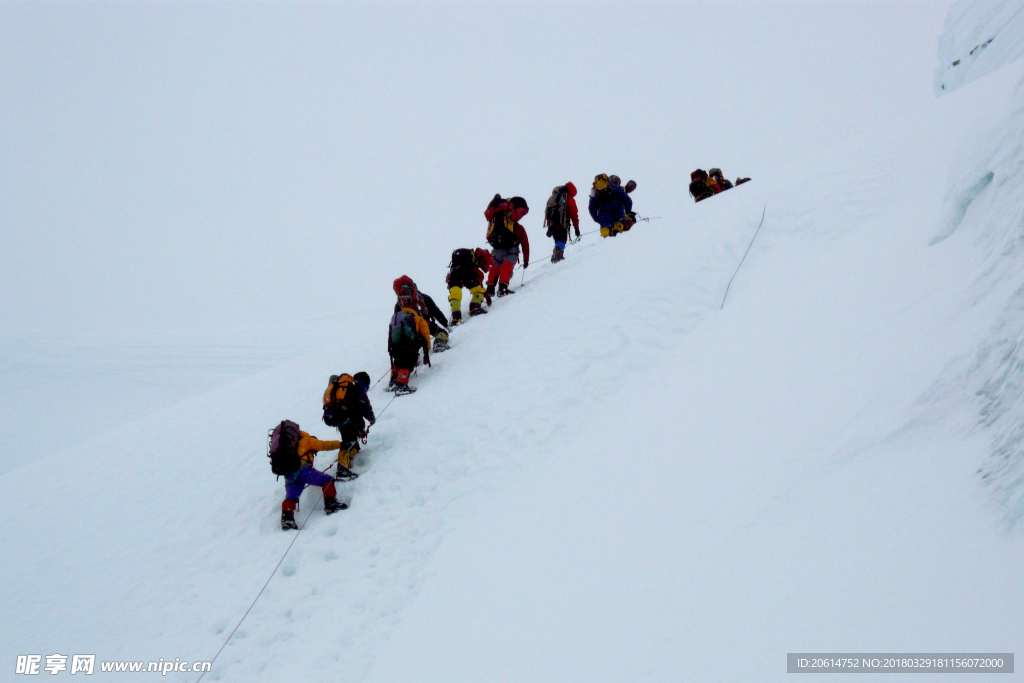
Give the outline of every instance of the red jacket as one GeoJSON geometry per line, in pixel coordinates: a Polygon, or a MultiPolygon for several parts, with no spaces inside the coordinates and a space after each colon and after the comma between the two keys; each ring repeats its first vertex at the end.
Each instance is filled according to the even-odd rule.
{"type": "Polygon", "coordinates": [[[566,206],[569,217],[577,233],[579,230],[579,221],[577,205],[574,198],[577,194],[577,190],[575,186],[572,182],[567,182],[564,186],[567,188],[568,194],[566,206]]]}
{"type": "Polygon", "coordinates": [[[516,240],[522,247],[524,261],[524,265],[528,265],[530,258],[529,243],[527,234],[524,228],[517,222],[514,229],[514,235],[516,240]]]}
{"type": "Polygon", "coordinates": [[[473,252],[474,271],[479,282],[483,284],[487,274],[494,263],[490,253],[482,248],[478,248],[473,252]]]}

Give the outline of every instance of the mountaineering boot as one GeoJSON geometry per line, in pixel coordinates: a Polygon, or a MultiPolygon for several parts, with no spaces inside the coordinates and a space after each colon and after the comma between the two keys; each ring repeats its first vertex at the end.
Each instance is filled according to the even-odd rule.
{"type": "Polygon", "coordinates": [[[324,501],[324,506],[325,514],[330,515],[338,511],[347,509],[349,505],[338,501],[334,496],[325,496],[324,501]]]}
{"type": "Polygon", "coordinates": [[[448,333],[443,330],[439,330],[434,338],[432,349],[432,353],[439,353],[449,349],[450,347],[448,343],[448,333]]]}
{"type": "Polygon", "coordinates": [[[296,529],[298,528],[294,518],[294,513],[297,507],[297,501],[289,499],[285,499],[282,503],[282,509],[281,524],[282,530],[296,529]]]}
{"type": "Polygon", "coordinates": [[[482,304],[478,303],[471,303],[469,309],[469,313],[470,317],[482,314],[486,314],[487,310],[483,308],[482,304]]]}
{"type": "MultiPolygon", "coordinates": [[[[396,387],[402,383],[399,381],[400,375],[403,371],[393,366],[389,383],[384,389],[385,392],[394,392],[396,387]]],[[[406,370],[406,383],[408,376],[406,370]]]]}
{"type": "Polygon", "coordinates": [[[460,324],[462,321],[462,315],[461,311],[453,311],[451,317],[451,325],[454,326],[460,324]]]}
{"type": "Polygon", "coordinates": [[[485,292],[485,299],[487,304],[491,306],[492,298],[495,294],[495,285],[492,283],[487,285],[485,292]]]}
{"type": "Polygon", "coordinates": [[[551,259],[551,263],[556,263],[564,259],[564,251],[557,247],[555,247],[551,259]]]}
{"type": "Polygon", "coordinates": [[[497,296],[502,297],[511,294],[515,294],[514,290],[510,290],[507,283],[503,282],[499,284],[497,296]]]}
{"type": "Polygon", "coordinates": [[[360,450],[358,444],[340,453],[339,456],[335,478],[336,481],[348,481],[357,478],[358,475],[349,469],[354,459],[360,450]]]}
{"type": "Polygon", "coordinates": [[[335,481],[349,481],[359,477],[359,475],[341,464],[337,465],[337,471],[335,477],[335,481]]]}
{"type": "Polygon", "coordinates": [[[282,530],[297,530],[298,528],[294,518],[293,512],[289,511],[283,511],[281,518],[281,526],[282,530]]]}

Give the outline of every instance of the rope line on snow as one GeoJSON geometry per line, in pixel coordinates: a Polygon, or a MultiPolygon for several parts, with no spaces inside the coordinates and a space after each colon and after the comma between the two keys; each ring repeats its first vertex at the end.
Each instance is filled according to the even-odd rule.
{"type": "Polygon", "coordinates": [[[766,209],[766,203],[762,213],[762,217],[746,251],[729,282],[726,289],[720,309],[723,309],[732,282],[738,272],[751,248],[764,220],[766,209]]]}
{"type": "MultiPolygon", "coordinates": [[[[309,518],[317,507],[323,495],[322,490],[319,496],[310,509],[294,537],[265,583],[235,627],[210,661],[212,671],[212,666],[248,616],[283,563],[301,533],[305,528],[309,518]]],[[[384,414],[398,396],[394,396],[378,414],[378,417],[384,414]]],[[[205,670],[195,682],[200,683],[204,677],[206,672],[205,670]]],[[[336,464],[332,462],[328,467],[321,471],[325,473],[336,464]]]]}
{"type": "Polygon", "coordinates": [[[390,371],[390,369],[386,370],[384,374],[370,387],[370,391],[374,388],[382,381],[384,377],[388,375],[390,371]]]}
{"type": "MultiPolygon", "coordinates": [[[[318,498],[303,521],[303,526],[298,529],[293,539],[275,567],[273,571],[251,604],[210,662],[212,671],[212,665],[216,660],[233,637],[260,598],[292,548],[304,528],[316,505],[320,502],[318,498]]],[[[206,674],[204,670],[195,683],[200,683],[206,674]]]]}

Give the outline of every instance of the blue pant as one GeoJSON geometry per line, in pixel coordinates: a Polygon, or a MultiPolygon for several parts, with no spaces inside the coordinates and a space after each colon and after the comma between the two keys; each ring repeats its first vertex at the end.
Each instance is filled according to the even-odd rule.
{"type": "Polygon", "coordinates": [[[294,473],[289,475],[285,475],[286,499],[291,500],[298,501],[306,485],[322,487],[329,483],[333,485],[333,478],[330,476],[319,471],[314,467],[307,465],[302,467],[294,473]]]}

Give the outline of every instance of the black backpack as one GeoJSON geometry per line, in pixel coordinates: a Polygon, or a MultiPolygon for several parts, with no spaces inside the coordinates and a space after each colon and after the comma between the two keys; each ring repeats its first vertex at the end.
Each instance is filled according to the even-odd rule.
{"type": "Polygon", "coordinates": [[[453,250],[450,264],[449,265],[450,269],[455,270],[467,267],[473,267],[475,264],[473,250],[464,248],[453,250]]]}
{"type": "Polygon", "coordinates": [[[556,186],[553,191],[547,202],[545,209],[545,221],[548,226],[560,227],[564,225],[566,220],[566,209],[568,194],[568,190],[566,186],[556,186]]]}
{"type": "Polygon", "coordinates": [[[299,426],[291,421],[285,420],[268,432],[269,445],[268,450],[268,456],[270,460],[272,472],[277,475],[288,475],[293,473],[301,467],[301,461],[298,454],[298,444],[301,437],[299,426]]]}
{"type": "Polygon", "coordinates": [[[695,202],[699,202],[713,194],[712,190],[707,186],[706,182],[708,175],[703,169],[697,169],[691,173],[691,182],[689,186],[689,194],[694,198],[695,202]]]}
{"type": "Polygon", "coordinates": [[[515,245],[515,239],[514,230],[515,222],[513,217],[507,210],[503,209],[495,212],[489,222],[486,238],[488,243],[495,248],[502,249],[509,248],[515,245]]]}
{"type": "Polygon", "coordinates": [[[514,247],[517,243],[514,231],[516,223],[516,218],[513,212],[524,208],[523,216],[530,210],[524,198],[516,196],[511,198],[504,202],[512,212],[503,209],[496,212],[489,222],[487,234],[487,241],[493,248],[506,249],[514,247]]]}

